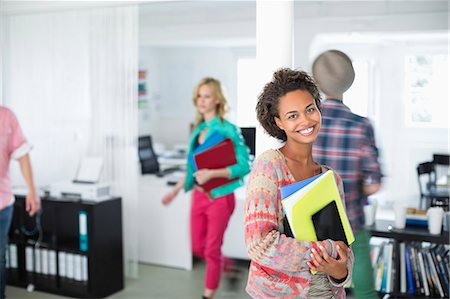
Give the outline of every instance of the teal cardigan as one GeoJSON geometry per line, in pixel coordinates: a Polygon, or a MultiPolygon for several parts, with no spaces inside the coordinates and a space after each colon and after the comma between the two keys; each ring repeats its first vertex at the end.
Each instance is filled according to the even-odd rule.
{"type": "MultiPolygon", "coordinates": [[[[210,194],[212,198],[215,198],[229,194],[239,187],[243,185],[243,177],[250,172],[249,155],[249,150],[245,143],[240,131],[240,129],[231,123],[216,116],[212,119],[206,122],[204,121],[199,124],[194,130],[191,135],[189,143],[189,148],[188,157],[194,149],[195,142],[198,138],[199,134],[206,128],[208,129],[205,138],[208,138],[214,131],[218,131],[226,138],[230,138],[233,142],[236,155],[237,164],[228,167],[230,174],[229,178],[239,178],[239,179],[211,190],[210,194]]],[[[195,181],[193,174],[195,171],[188,159],[186,182],[185,180],[184,190],[188,191],[192,189],[195,181]]]]}

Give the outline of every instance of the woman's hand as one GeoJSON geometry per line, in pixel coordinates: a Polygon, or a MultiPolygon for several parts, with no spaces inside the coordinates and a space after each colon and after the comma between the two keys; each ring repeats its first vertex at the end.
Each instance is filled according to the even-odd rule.
{"type": "Polygon", "coordinates": [[[335,241],[338,255],[336,259],[332,258],[326,251],[324,247],[320,245],[319,248],[320,250],[318,251],[313,248],[311,250],[311,261],[308,262],[308,266],[312,269],[318,271],[324,272],[333,278],[337,280],[341,280],[345,278],[348,274],[347,265],[347,252],[348,248],[344,242],[340,241],[335,241]]]}
{"type": "Polygon", "coordinates": [[[214,174],[214,170],[206,169],[203,169],[199,170],[193,174],[196,180],[199,185],[203,185],[204,184],[210,180],[215,177],[214,174]]]}
{"type": "Polygon", "coordinates": [[[34,191],[29,193],[28,193],[26,197],[26,210],[29,214],[31,218],[40,208],[41,206],[41,204],[40,200],[38,196],[37,197],[34,191]]]}
{"type": "Polygon", "coordinates": [[[171,191],[164,196],[162,200],[162,204],[166,206],[170,204],[175,198],[176,197],[178,192],[177,192],[174,190],[171,191]]]}

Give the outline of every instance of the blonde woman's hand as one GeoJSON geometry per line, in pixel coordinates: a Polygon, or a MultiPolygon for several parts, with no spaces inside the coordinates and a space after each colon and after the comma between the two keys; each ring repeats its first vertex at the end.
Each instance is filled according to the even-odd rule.
{"type": "Polygon", "coordinates": [[[347,253],[348,247],[344,242],[340,241],[336,241],[337,256],[336,260],[328,254],[323,246],[319,245],[319,250],[311,249],[311,259],[308,263],[308,266],[312,269],[317,271],[324,272],[333,278],[337,280],[341,280],[345,278],[348,274],[347,267],[347,253]]]}
{"type": "Polygon", "coordinates": [[[162,204],[166,206],[170,204],[175,198],[177,196],[177,192],[174,190],[171,191],[164,196],[162,200],[162,204]]]}
{"type": "Polygon", "coordinates": [[[194,176],[196,180],[199,185],[203,185],[204,184],[213,178],[214,178],[213,173],[214,175],[213,170],[207,169],[201,169],[194,173],[194,176]]]}

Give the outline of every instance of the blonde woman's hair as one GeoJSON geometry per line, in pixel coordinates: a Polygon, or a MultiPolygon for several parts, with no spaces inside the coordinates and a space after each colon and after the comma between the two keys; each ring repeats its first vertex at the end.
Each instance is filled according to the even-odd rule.
{"type": "MultiPolygon", "coordinates": [[[[196,108],[197,104],[197,97],[201,86],[206,85],[210,87],[213,91],[213,95],[219,102],[216,107],[216,114],[223,120],[225,115],[227,111],[227,101],[223,93],[220,81],[216,79],[210,77],[206,77],[199,82],[194,89],[193,94],[193,103],[196,108]]],[[[197,111],[196,113],[194,126],[196,126],[204,120],[201,114],[197,111]]]]}

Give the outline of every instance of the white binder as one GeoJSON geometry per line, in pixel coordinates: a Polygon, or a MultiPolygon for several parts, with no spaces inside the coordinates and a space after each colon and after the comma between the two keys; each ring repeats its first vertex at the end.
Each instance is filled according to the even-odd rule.
{"type": "Polygon", "coordinates": [[[67,278],[72,279],[74,279],[74,254],[70,253],[66,253],[66,274],[67,278]]]}
{"type": "Polygon", "coordinates": [[[58,267],[59,277],[63,278],[67,277],[66,264],[66,252],[60,251],[58,253],[58,267]]]}
{"type": "MultiPolygon", "coordinates": [[[[17,269],[18,265],[17,247],[17,245],[15,244],[10,244],[9,247],[9,267],[13,269],[17,269]]],[[[8,258],[8,253],[7,256],[8,258]]]]}
{"type": "Polygon", "coordinates": [[[81,255],[77,254],[74,254],[74,279],[77,281],[82,281],[82,268],[81,255]]]}
{"type": "Polygon", "coordinates": [[[41,253],[41,249],[40,248],[36,248],[34,249],[35,267],[35,273],[42,273],[41,253]]]}
{"type": "Polygon", "coordinates": [[[88,280],[88,260],[87,256],[82,255],[84,256],[81,257],[82,275],[82,280],[83,282],[87,282],[88,280]]]}
{"type": "Polygon", "coordinates": [[[49,275],[57,276],[57,268],[56,251],[54,250],[48,250],[48,269],[49,275]]]}
{"type": "Polygon", "coordinates": [[[34,254],[33,249],[31,246],[27,246],[25,250],[25,257],[26,271],[29,272],[33,272],[34,270],[34,254]]]}
{"type": "Polygon", "coordinates": [[[48,249],[44,248],[41,248],[41,273],[45,275],[47,275],[49,274],[48,261],[48,249]]]}

